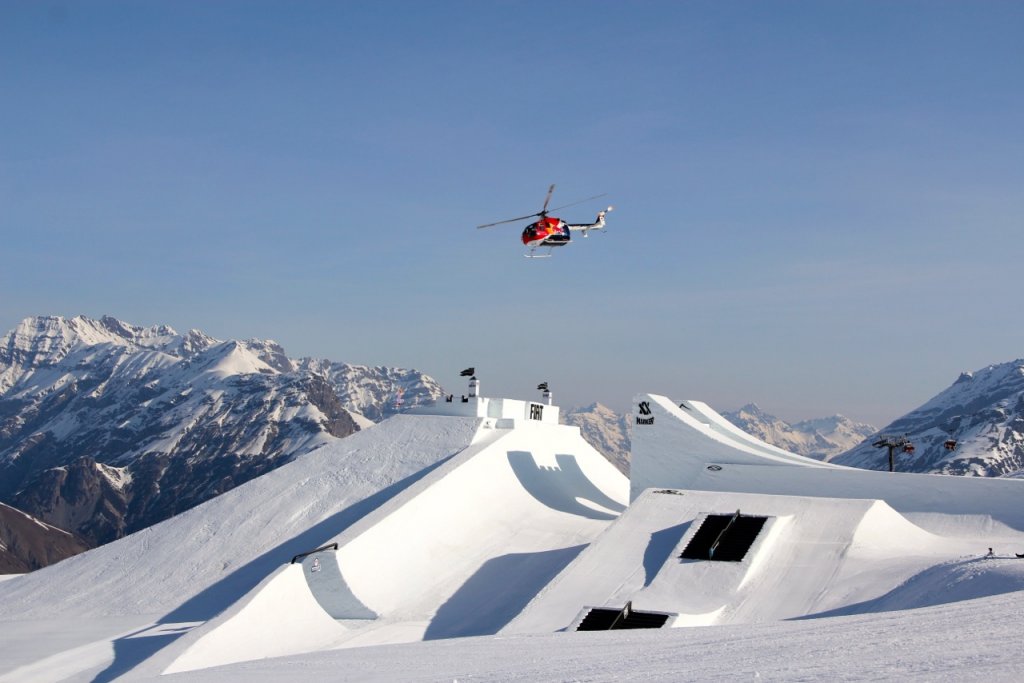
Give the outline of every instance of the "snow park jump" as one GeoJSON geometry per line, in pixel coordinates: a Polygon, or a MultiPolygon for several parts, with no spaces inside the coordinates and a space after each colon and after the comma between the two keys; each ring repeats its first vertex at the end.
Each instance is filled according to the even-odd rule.
{"type": "Polygon", "coordinates": [[[897,610],[907,610],[1024,590],[1024,564],[1013,557],[979,558],[979,537],[986,546],[1024,549],[1023,481],[867,472],[814,461],[768,445],[738,430],[704,403],[643,394],[634,398],[632,472],[628,479],[582,438],[578,428],[559,424],[559,409],[553,403],[482,397],[477,382],[470,396],[400,414],[296,460],[155,526],[38,571],[0,582],[0,680],[235,680],[272,679],[300,655],[338,667],[352,680],[385,680],[395,671],[359,653],[384,647],[397,662],[410,642],[422,647],[472,635],[479,648],[553,638],[559,651],[574,647],[591,629],[656,628],[665,633],[696,633],[721,625],[740,626],[897,610]]]}

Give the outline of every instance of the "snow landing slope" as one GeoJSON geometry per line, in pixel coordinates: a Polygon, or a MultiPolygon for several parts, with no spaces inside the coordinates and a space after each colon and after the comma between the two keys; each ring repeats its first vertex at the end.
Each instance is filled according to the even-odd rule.
{"type": "Polygon", "coordinates": [[[401,415],[314,452],[167,521],[44,570],[0,584],[0,672],[22,680],[69,665],[84,681],[99,673],[155,676],[174,663],[180,670],[317,648],[495,633],[625,508],[629,482],[570,427],[472,417],[401,415]],[[340,547],[290,565],[292,557],[335,541],[340,547]],[[289,640],[277,624],[281,620],[294,619],[304,637],[289,640]],[[272,636],[267,637],[267,622],[256,618],[268,606],[290,607],[274,611],[272,636]],[[65,631],[61,637],[38,637],[53,630],[57,613],[65,631]],[[327,574],[337,581],[325,589],[314,582],[327,574]],[[329,613],[354,608],[356,614],[329,613]]]}
{"type": "Polygon", "coordinates": [[[625,509],[628,482],[607,460],[584,442],[575,428],[525,422],[510,430],[483,427],[478,441],[403,493],[332,540],[340,546],[305,558],[302,563],[281,567],[239,605],[186,637],[173,650],[184,650],[167,672],[190,670],[272,655],[281,656],[321,649],[495,634],[625,509]],[[302,634],[294,638],[259,638],[262,617],[273,612],[282,632],[302,634]],[[329,573],[334,589],[316,586],[329,573]],[[332,624],[320,617],[326,611],[339,620],[332,624]]]}
{"type": "MultiPolygon", "coordinates": [[[[0,584],[1,673],[31,664],[33,659],[57,656],[62,651],[88,644],[77,639],[74,625],[62,639],[41,642],[37,634],[20,626],[26,622],[42,624],[55,617],[73,625],[101,619],[109,623],[109,639],[154,624],[202,622],[221,612],[296,554],[317,547],[396,495],[439,463],[470,445],[481,421],[476,418],[451,418],[438,422],[437,418],[401,416],[318,450],[164,522],[46,568],[0,584]]],[[[26,670],[21,680],[33,678],[26,670]]]]}

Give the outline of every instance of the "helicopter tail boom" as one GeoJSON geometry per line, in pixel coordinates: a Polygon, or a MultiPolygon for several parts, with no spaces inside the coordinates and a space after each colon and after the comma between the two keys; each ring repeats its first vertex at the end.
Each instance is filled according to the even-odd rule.
{"type": "Polygon", "coordinates": [[[565,226],[569,231],[582,231],[585,238],[589,230],[603,230],[605,227],[605,215],[609,212],[614,210],[614,206],[610,206],[598,213],[595,222],[590,224],[581,224],[577,225],[569,224],[565,226]]]}

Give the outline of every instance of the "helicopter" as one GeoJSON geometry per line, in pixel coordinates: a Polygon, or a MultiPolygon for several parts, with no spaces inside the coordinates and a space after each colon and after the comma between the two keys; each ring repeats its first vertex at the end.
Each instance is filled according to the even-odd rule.
{"type": "MultiPolygon", "coordinates": [[[[605,215],[615,208],[610,206],[598,212],[595,222],[588,224],[569,224],[559,218],[548,216],[548,206],[556,184],[550,186],[541,211],[533,214],[477,226],[478,229],[487,228],[503,224],[515,222],[535,217],[540,217],[524,229],[521,237],[523,244],[529,247],[529,252],[523,255],[529,258],[541,258],[550,257],[554,248],[564,246],[570,242],[572,232],[579,231],[587,238],[589,230],[603,230],[605,226],[605,215]],[[548,247],[548,252],[544,254],[535,254],[538,247],[548,247]]],[[[555,211],[605,196],[601,194],[549,210],[555,211]]]]}

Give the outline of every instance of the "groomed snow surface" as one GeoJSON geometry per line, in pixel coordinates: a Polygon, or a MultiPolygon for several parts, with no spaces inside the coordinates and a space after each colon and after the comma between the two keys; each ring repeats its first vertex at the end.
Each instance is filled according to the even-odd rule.
{"type": "Polygon", "coordinates": [[[758,442],[732,427],[705,404],[643,394],[636,399],[632,484],[581,438],[577,428],[507,416],[403,415],[329,445],[159,525],[34,573],[0,582],[0,681],[547,680],[855,680],[889,678],[916,680],[1015,679],[1024,584],[1023,482],[865,472],[820,464],[758,442]],[[682,558],[708,518],[732,518],[736,513],[764,521],[739,562],[682,558]],[[591,607],[619,609],[629,601],[634,609],[667,615],[662,629],[572,632],[591,607]]]}

